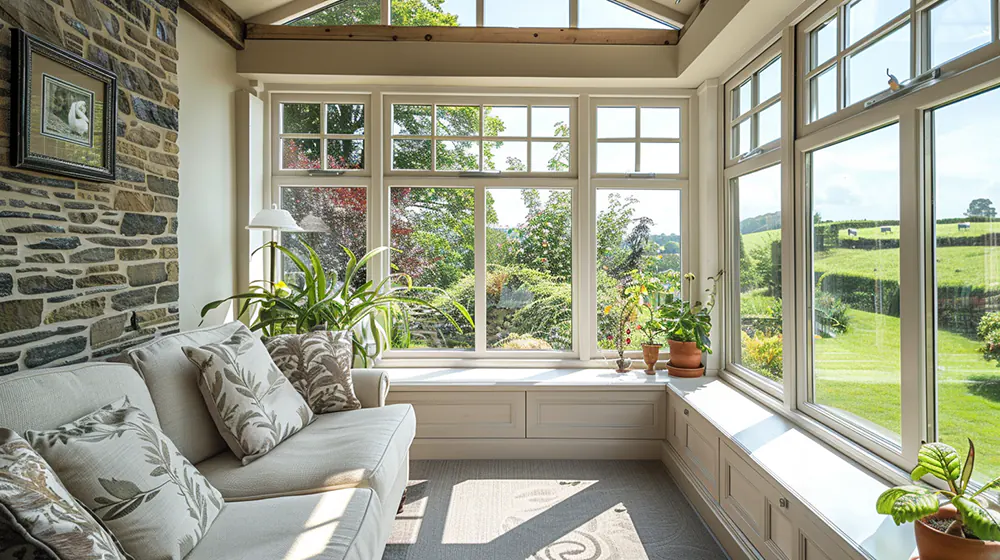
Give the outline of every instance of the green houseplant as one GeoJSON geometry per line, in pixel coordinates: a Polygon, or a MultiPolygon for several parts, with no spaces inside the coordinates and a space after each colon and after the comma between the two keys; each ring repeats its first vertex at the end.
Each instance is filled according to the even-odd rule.
{"type": "Polygon", "coordinates": [[[891,488],[879,496],[876,506],[878,513],[892,516],[897,525],[914,521],[916,538],[921,560],[997,560],[1000,556],[1000,530],[1000,513],[990,510],[985,499],[985,492],[1000,488],[1000,476],[976,490],[969,488],[975,461],[975,446],[969,439],[969,452],[964,466],[957,451],[951,446],[941,443],[929,443],[922,446],[919,452],[917,465],[910,474],[915,482],[928,474],[946,483],[947,490],[936,490],[917,485],[908,485],[891,488]]]}
{"type": "Polygon", "coordinates": [[[384,325],[393,307],[410,306],[429,308],[444,317],[458,330],[463,330],[459,320],[474,328],[473,321],[467,309],[438,288],[414,286],[411,277],[405,274],[391,274],[377,284],[371,281],[356,282],[355,278],[371,259],[388,249],[384,246],[373,250],[358,259],[347,247],[342,247],[348,257],[347,267],[342,276],[334,271],[324,271],[318,255],[311,247],[303,243],[308,255],[305,261],[287,247],[271,241],[257,250],[268,248],[279,251],[293,263],[301,280],[288,285],[283,282],[256,281],[244,292],[204,305],[201,317],[229,301],[242,300],[238,316],[243,317],[256,310],[249,327],[255,331],[259,330],[266,336],[307,332],[317,328],[352,331],[354,356],[366,366],[387,347],[389,338],[384,325]],[[442,296],[449,310],[431,303],[424,295],[442,296]]]}
{"type": "MultiPolygon", "coordinates": [[[[712,353],[710,335],[712,324],[711,314],[715,306],[718,282],[725,271],[720,270],[715,276],[709,278],[712,282],[711,287],[705,290],[706,296],[705,301],[687,301],[676,291],[665,293],[662,302],[654,311],[653,318],[647,326],[663,333],[667,339],[670,350],[670,364],[676,368],[691,369],[701,368],[702,353],[712,353]]],[[[667,281],[677,285],[679,273],[671,272],[667,281]]],[[[696,280],[695,274],[689,273],[682,277],[689,284],[696,280]]]]}

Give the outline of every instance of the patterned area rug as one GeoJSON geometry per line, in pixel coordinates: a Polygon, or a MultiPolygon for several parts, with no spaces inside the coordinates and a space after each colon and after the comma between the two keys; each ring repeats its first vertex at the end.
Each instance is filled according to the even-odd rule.
{"type": "Polygon", "coordinates": [[[403,513],[398,515],[383,560],[660,560],[714,560],[727,558],[659,462],[651,461],[538,461],[508,460],[500,461],[412,461],[407,501],[403,513]]]}

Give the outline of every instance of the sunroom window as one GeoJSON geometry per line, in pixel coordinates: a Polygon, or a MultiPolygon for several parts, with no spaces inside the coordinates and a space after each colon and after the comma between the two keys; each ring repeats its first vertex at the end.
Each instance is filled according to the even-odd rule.
{"type": "Polygon", "coordinates": [[[676,175],[681,173],[681,109],[677,107],[662,106],[610,105],[599,105],[596,109],[596,174],[601,175],[626,175],[635,174],[676,175]]]}
{"type": "Polygon", "coordinates": [[[359,171],[366,167],[365,143],[366,117],[365,105],[361,103],[333,103],[281,102],[279,106],[279,141],[280,146],[279,169],[292,171],[325,170],[359,171]]]}

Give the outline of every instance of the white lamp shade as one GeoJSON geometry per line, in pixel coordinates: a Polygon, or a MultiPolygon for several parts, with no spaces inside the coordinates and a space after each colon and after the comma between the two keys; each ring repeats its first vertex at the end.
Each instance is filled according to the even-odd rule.
{"type": "Polygon", "coordinates": [[[277,205],[273,205],[268,209],[263,209],[256,214],[246,229],[267,229],[285,231],[304,231],[298,225],[292,216],[288,211],[278,208],[277,205]]]}

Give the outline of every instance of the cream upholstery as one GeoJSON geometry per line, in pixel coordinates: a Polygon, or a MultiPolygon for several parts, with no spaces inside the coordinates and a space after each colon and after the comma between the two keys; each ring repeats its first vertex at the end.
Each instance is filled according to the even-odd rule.
{"type": "Polygon", "coordinates": [[[196,465],[206,478],[219,490],[228,501],[258,499],[281,495],[313,493],[331,489],[358,487],[371,487],[385,502],[391,500],[390,491],[415,435],[416,419],[410,404],[397,404],[384,407],[317,415],[313,423],[249,465],[243,466],[233,454],[227,451],[196,465]]]}
{"type": "Polygon", "coordinates": [[[157,415],[148,390],[136,371],[127,365],[95,362],[63,367],[23,371],[0,377],[0,426],[22,434],[29,430],[50,430],[78,419],[123,397],[128,397],[131,404],[144,412],[156,423],[157,415]]]}
{"type": "Polygon", "coordinates": [[[232,503],[228,504],[205,537],[185,560],[375,560],[381,557],[385,544],[381,512],[383,507],[375,493],[368,489],[346,489],[307,496],[291,496],[259,501],[232,503]]]}
{"type": "Polygon", "coordinates": [[[197,369],[183,354],[181,346],[210,344],[231,337],[239,323],[164,337],[130,351],[127,359],[141,374],[127,364],[97,362],[60,368],[22,372],[0,378],[0,426],[18,431],[49,430],[76,420],[126,395],[134,406],[144,411],[221,492],[228,502],[187,560],[374,560],[381,557],[392,528],[393,520],[407,482],[409,449],[415,434],[415,416],[411,405],[384,405],[390,383],[384,371],[360,369],[352,370],[356,393],[364,409],[318,415],[314,422],[245,468],[227,448],[209,414],[196,384],[197,369]]]}
{"type": "Polygon", "coordinates": [[[190,362],[180,348],[186,346],[199,347],[229,339],[243,324],[236,322],[225,325],[176,334],[157,339],[127,351],[126,357],[146,382],[156,408],[163,431],[193,464],[229,449],[218,431],[205,404],[197,384],[198,368],[190,362]]]}

